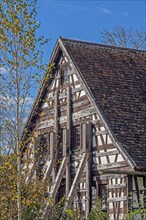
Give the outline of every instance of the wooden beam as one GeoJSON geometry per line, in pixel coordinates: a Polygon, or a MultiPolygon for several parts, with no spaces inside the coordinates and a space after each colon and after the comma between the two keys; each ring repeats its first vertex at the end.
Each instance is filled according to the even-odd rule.
{"type": "MultiPolygon", "coordinates": [[[[98,153],[94,151],[93,154],[94,155],[97,157],[101,156],[99,157],[108,156],[119,154],[118,150],[114,150],[112,151],[107,151],[99,153],[98,153]]],[[[108,146],[107,144],[106,146],[108,146]]]]}
{"type": "Polygon", "coordinates": [[[66,165],[68,161],[68,158],[64,157],[61,164],[55,180],[54,184],[50,197],[55,198],[58,191],[58,189],[60,185],[63,175],[64,174],[66,165]]]}
{"type": "Polygon", "coordinates": [[[71,181],[70,166],[70,153],[71,137],[71,89],[69,86],[67,89],[67,126],[66,141],[66,154],[68,158],[68,162],[66,166],[66,196],[67,196],[70,190],[71,181]]]}
{"type": "Polygon", "coordinates": [[[68,194],[64,208],[64,212],[65,211],[68,205],[71,204],[73,197],[73,195],[76,189],[82,174],[85,167],[86,162],[88,158],[88,154],[85,153],[84,152],[78,168],[74,179],[72,185],[68,194]]]}
{"type": "Polygon", "coordinates": [[[127,197],[125,196],[123,197],[122,197],[108,198],[107,201],[108,203],[113,202],[122,201],[126,201],[127,199],[127,197]]]}
{"type": "MultiPolygon", "coordinates": [[[[83,90],[82,86],[78,87],[80,88],[73,88],[71,92],[71,94],[74,94],[75,93],[83,90]]],[[[67,98],[67,92],[62,92],[64,93],[59,93],[59,98],[58,96],[59,101],[61,99],[67,98]]],[[[50,101],[51,101],[55,100],[55,96],[48,98],[45,100],[49,102],[50,101]]]]}
{"type": "Polygon", "coordinates": [[[133,176],[146,176],[146,172],[131,171],[121,170],[106,170],[101,172],[104,174],[104,173],[107,174],[125,174],[133,176]]]}
{"type": "MultiPolygon", "coordinates": [[[[89,116],[95,113],[94,109],[91,107],[89,108],[72,114],[71,120],[73,121],[81,118],[83,118],[89,116]]],[[[51,120],[46,120],[42,122],[40,122],[37,129],[41,129],[49,127],[53,127],[55,123],[54,120],[55,119],[49,119],[51,120]]],[[[65,123],[69,120],[67,120],[67,116],[63,116],[59,118],[58,119],[58,123],[60,124],[65,123]]]]}
{"type": "Polygon", "coordinates": [[[90,124],[86,124],[86,131],[85,136],[86,134],[85,140],[86,138],[86,142],[85,144],[88,156],[88,158],[86,164],[86,216],[85,216],[87,220],[88,216],[88,215],[91,210],[91,158],[92,160],[91,155],[92,139],[92,123],[88,123],[90,124]]]}
{"type": "MultiPolygon", "coordinates": [[[[63,159],[57,175],[54,182],[53,188],[50,194],[50,198],[53,198],[55,200],[56,195],[58,191],[61,181],[65,171],[66,165],[68,161],[68,159],[69,158],[65,157],[63,159]]],[[[48,218],[50,205],[48,201],[46,205],[46,206],[42,215],[42,218],[40,219],[45,220],[48,218]]]]}
{"type": "Polygon", "coordinates": [[[54,111],[54,127],[53,142],[53,149],[54,159],[53,163],[54,162],[52,171],[53,175],[52,178],[53,184],[54,184],[56,176],[56,165],[57,155],[56,155],[58,144],[58,115],[59,117],[58,112],[58,91],[55,92],[55,96],[54,111]]]}
{"type": "Polygon", "coordinates": [[[102,165],[96,164],[94,162],[93,168],[97,167],[97,171],[98,169],[100,171],[114,168],[121,167],[126,167],[127,166],[124,161],[122,162],[117,162],[113,163],[101,164],[102,165]]]}
{"type": "Polygon", "coordinates": [[[53,164],[53,159],[50,159],[50,160],[46,162],[45,166],[46,168],[44,172],[43,182],[44,180],[44,183],[47,178],[47,175],[48,177],[51,173],[53,164]]]}
{"type": "Polygon", "coordinates": [[[126,187],[126,183],[122,184],[108,185],[105,187],[108,189],[114,189],[125,188],[126,187]]]}
{"type": "Polygon", "coordinates": [[[50,159],[54,159],[54,134],[52,131],[50,134],[50,159]]]}
{"type": "Polygon", "coordinates": [[[58,91],[56,91],[55,96],[54,110],[54,131],[58,136],[58,116],[59,118],[58,111],[58,91]]]}

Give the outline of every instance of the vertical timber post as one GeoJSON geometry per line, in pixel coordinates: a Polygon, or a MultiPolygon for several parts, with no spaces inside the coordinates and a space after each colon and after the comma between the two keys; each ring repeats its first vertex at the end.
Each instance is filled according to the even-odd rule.
{"type": "Polygon", "coordinates": [[[67,196],[70,190],[71,181],[70,170],[70,153],[71,137],[71,89],[69,86],[67,89],[67,123],[66,138],[66,146],[67,144],[66,151],[66,152],[68,159],[69,157],[68,162],[66,166],[66,196],[67,196]]]}
{"type": "Polygon", "coordinates": [[[86,140],[86,150],[88,155],[87,159],[88,157],[86,164],[86,220],[91,209],[91,155],[92,139],[92,123],[90,123],[85,125],[86,127],[86,138],[85,136],[86,140]]]}
{"type": "Polygon", "coordinates": [[[57,158],[57,154],[58,138],[58,91],[55,92],[54,107],[54,127],[53,142],[53,149],[54,147],[53,152],[54,157],[53,168],[53,183],[55,182],[56,174],[56,168],[57,158]]]}

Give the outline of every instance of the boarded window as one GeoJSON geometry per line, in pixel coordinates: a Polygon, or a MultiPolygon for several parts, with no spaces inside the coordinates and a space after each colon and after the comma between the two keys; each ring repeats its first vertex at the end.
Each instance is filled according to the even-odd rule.
{"type": "Polygon", "coordinates": [[[81,145],[81,129],[80,124],[79,126],[75,126],[73,127],[72,140],[72,150],[79,150],[81,145]]]}

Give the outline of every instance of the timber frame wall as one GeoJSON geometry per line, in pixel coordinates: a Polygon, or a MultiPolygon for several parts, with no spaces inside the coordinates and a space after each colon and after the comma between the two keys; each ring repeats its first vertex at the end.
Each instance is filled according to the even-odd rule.
{"type": "MultiPolygon", "coordinates": [[[[111,219],[116,220],[122,219],[123,215],[128,212],[129,203],[127,194],[131,191],[136,191],[135,198],[138,202],[143,191],[143,187],[146,187],[146,178],[142,175],[133,176],[133,164],[126,154],[114,140],[111,133],[99,112],[84,82],[60,42],[60,46],[56,46],[56,50],[53,55],[54,57],[59,53],[56,63],[56,67],[54,73],[54,78],[48,87],[47,91],[43,97],[44,101],[40,107],[38,116],[32,133],[35,143],[29,143],[28,147],[32,152],[30,156],[32,160],[30,166],[30,175],[27,177],[26,182],[37,175],[46,183],[49,177],[48,192],[49,194],[57,203],[61,197],[66,196],[67,199],[63,209],[71,206],[75,209],[80,209],[87,219],[89,212],[99,196],[103,197],[103,209],[109,213],[111,219]],[[42,154],[41,158],[38,162],[38,154],[42,154]]],[[[43,212],[42,219],[47,219],[49,204],[46,204],[46,208],[43,212]]]]}

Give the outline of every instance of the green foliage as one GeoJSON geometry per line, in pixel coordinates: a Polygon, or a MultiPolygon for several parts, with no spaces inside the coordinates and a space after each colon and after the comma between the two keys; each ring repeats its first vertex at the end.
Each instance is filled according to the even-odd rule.
{"type": "MultiPolygon", "coordinates": [[[[131,206],[129,210],[129,213],[128,214],[124,216],[123,220],[145,220],[146,218],[146,204],[145,199],[146,201],[146,196],[142,195],[141,196],[139,200],[139,203],[136,202],[133,198],[135,193],[130,193],[129,199],[131,204],[131,206]],[[136,208],[133,208],[134,207],[136,208]]],[[[144,190],[146,190],[145,188],[144,190]]]]}
{"type": "Polygon", "coordinates": [[[55,205],[53,201],[53,204],[51,201],[50,203],[50,207],[48,220],[59,220],[62,214],[64,202],[64,198],[62,198],[62,200],[56,204],[55,205]]]}
{"type": "MultiPolygon", "coordinates": [[[[14,155],[0,156],[0,205],[0,219],[9,220],[13,219],[17,219],[17,200],[18,196],[17,191],[17,185],[16,181],[17,177],[16,154],[12,154],[14,155]]],[[[21,188],[21,192],[22,214],[22,219],[25,220],[40,219],[39,213],[42,203],[45,199],[44,194],[46,191],[46,187],[42,182],[42,181],[33,182],[29,182],[29,184],[25,184],[25,176],[23,176],[22,175],[20,184],[21,188]]]]}
{"type": "MultiPolygon", "coordinates": [[[[38,209],[43,200],[44,188],[41,183],[37,183],[34,188],[34,183],[25,184],[25,179],[22,173],[22,155],[21,148],[22,150],[21,136],[26,117],[28,116],[28,109],[30,110],[35,93],[41,82],[43,74],[46,68],[43,62],[43,48],[48,40],[44,39],[44,36],[38,36],[38,30],[41,24],[36,20],[37,12],[37,7],[36,0],[3,0],[0,4],[0,20],[1,24],[0,29],[1,40],[0,44],[1,56],[1,67],[0,65],[1,75],[0,88],[1,98],[0,102],[2,119],[0,123],[0,127],[2,136],[0,140],[1,144],[0,150],[2,155],[4,155],[3,162],[1,167],[2,173],[1,185],[0,186],[3,190],[0,194],[0,219],[16,219],[20,220],[25,219],[34,219],[34,215],[36,215],[38,209]],[[10,158],[14,156],[15,164],[10,158]],[[5,155],[8,160],[9,165],[5,160],[5,155]]],[[[47,77],[51,69],[47,68],[47,77]]]]}
{"type": "MultiPolygon", "coordinates": [[[[43,49],[48,41],[44,36],[38,36],[38,30],[40,27],[40,23],[36,20],[37,12],[37,7],[36,0],[3,0],[0,5],[0,19],[1,23],[0,30],[1,40],[0,47],[1,53],[0,78],[1,76],[0,87],[1,99],[0,104],[1,108],[2,120],[0,126],[3,137],[0,141],[3,148],[10,145],[10,140],[14,139],[13,140],[13,148],[11,147],[12,152],[16,145],[16,137],[21,134],[24,123],[24,121],[28,114],[28,110],[32,104],[32,97],[34,98],[42,80],[46,66],[43,61],[43,49]]],[[[49,65],[47,68],[47,77],[51,71],[51,67],[49,65]]]]}
{"type": "Polygon", "coordinates": [[[107,213],[102,211],[102,200],[100,199],[98,199],[95,205],[92,209],[90,213],[89,212],[88,220],[109,220],[110,219],[108,214],[107,213]]]}
{"type": "Polygon", "coordinates": [[[66,219],[69,220],[80,220],[84,219],[81,214],[80,210],[76,209],[78,210],[68,209],[65,211],[66,217],[66,219]]]}

